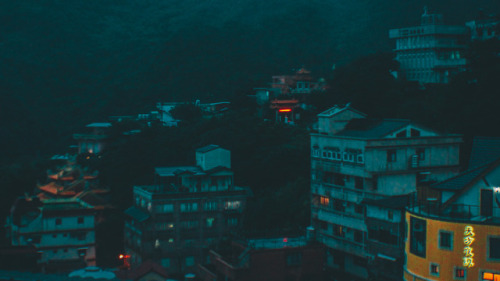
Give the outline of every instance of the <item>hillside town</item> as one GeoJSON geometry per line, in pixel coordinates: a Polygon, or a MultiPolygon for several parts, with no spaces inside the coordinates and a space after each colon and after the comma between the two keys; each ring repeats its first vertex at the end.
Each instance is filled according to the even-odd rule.
{"type": "MultiPolygon", "coordinates": [[[[276,281],[447,280],[500,280],[500,137],[474,135],[469,146],[463,134],[442,131],[415,121],[392,116],[371,116],[357,108],[355,103],[322,104],[324,111],[313,101],[327,94],[330,86],[325,78],[319,77],[303,66],[287,73],[274,75],[267,86],[254,88],[246,97],[244,106],[225,100],[204,103],[200,99],[191,102],[159,101],[147,113],[113,116],[91,123],[72,135],[73,144],[48,160],[44,180],[13,201],[5,218],[5,239],[8,245],[0,248],[0,280],[80,280],[89,278],[111,280],[179,280],[222,281],[271,280],[276,281]],[[243,170],[254,178],[261,177],[258,166],[246,166],[241,151],[269,158],[262,147],[245,146],[244,138],[230,141],[218,136],[197,140],[199,146],[181,145],[182,157],[172,152],[163,158],[148,162],[142,177],[135,178],[131,189],[110,187],[103,183],[104,164],[125,180],[144,171],[120,169],[122,162],[134,161],[134,151],[146,156],[157,140],[156,132],[190,136],[182,128],[194,131],[200,122],[216,127],[221,119],[230,124],[241,111],[243,116],[249,112],[265,126],[287,130],[303,129],[306,139],[295,140],[305,146],[307,159],[301,172],[307,175],[306,205],[293,207],[306,215],[306,227],[298,223],[287,230],[274,229],[262,235],[263,228],[248,222],[259,209],[273,218],[286,200],[283,194],[295,194],[291,184],[285,186],[288,190],[268,191],[263,187],[240,185],[243,170]],[[260,208],[256,200],[266,192],[274,194],[278,200],[260,208]],[[120,146],[126,146],[125,153],[106,154],[120,146]]],[[[425,8],[419,25],[388,30],[388,36],[395,42],[394,55],[400,67],[389,74],[395,79],[412,82],[421,87],[446,84],[469,67],[465,55],[469,41],[500,40],[500,20],[488,17],[467,22],[460,26],[446,25],[441,15],[425,8]]],[[[294,162],[276,162],[282,169],[294,171],[294,162]]],[[[269,171],[276,182],[285,182],[278,172],[269,171]]],[[[273,148],[284,147],[293,140],[285,139],[273,148]]],[[[297,221],[293,214],[277,220],[297,221]]]]}

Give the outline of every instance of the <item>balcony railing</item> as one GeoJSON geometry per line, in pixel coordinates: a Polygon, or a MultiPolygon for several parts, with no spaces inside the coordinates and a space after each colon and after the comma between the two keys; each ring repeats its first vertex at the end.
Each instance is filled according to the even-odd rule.
{"type": "Polygon", "coordinates": [[[473,220],[480,221],[488,221],[496,218],[498,221],[498,217],[500,214],[500,208],[492,206],[490,211],[491,215],[482,214],[481,210],[481,206],[465,204],[451,204],[446,206],[437,200],[431,198],[429,199],[418,199],[415,193],[410,196],[408,208],[407,209],[413,213],[416,214],[443,219],[447,219],[455,221],[469,221],[473,220]]]}

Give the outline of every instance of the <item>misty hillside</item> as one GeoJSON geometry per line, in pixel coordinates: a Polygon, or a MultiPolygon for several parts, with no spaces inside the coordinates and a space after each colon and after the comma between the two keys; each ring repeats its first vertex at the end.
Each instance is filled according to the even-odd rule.
{"type": "Polygon", "coordinates": [[[462,23],[473,18],[481,7],[487,12],[499,12],[500,2],[493,0],[445,0],[437,1],[409,0],[230,0],[105,0],[28,0],[18,1],[0,0],[0,132],[3,137],[0,143],[9,157],[22,150],[28,153],[56,153],[58,145],[70,143],[70,136],[88,122],[102,120],[108,115],[131,114],[145,110],[159,100],[174,101],[199,99],[208,101],[246,94],[253,87],[267,83],[273,74],[288,73],[293,68],[304,66],[311,69],[318,75],[329,77],[333,64],[343,64],[359,56],[380,51],[391,51],[393,43],[388,38],[388,29],[419,24],[420,16],[425,5],[444,14],[446,23],[462,23]]]}

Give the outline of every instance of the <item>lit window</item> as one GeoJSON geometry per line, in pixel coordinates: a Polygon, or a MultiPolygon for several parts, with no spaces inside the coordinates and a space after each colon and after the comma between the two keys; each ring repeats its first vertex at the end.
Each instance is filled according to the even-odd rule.
{"type": "Polygon", "coordinates": [[[439,265],[432,263],[431,262],[430,269],[430,274],[435,276],[439,276],[439,265]]]}
{"type": "Polygon", "coordinates": [[[182,203],[181,206],[181,212],[194,212],[198,210],[198,204],[196,203],[182,203]]]}
{"type": "Polygon", "coordinates": [[[327,197],[321,196],[320,199],[320,204],[323,206],[328,206],[329,204],[329,197],[327,197]]]}
{"type": "Polygon", "coordinates": [[[211,217],[212,218],[207,218],[206,221],[206,226],[209,228],[213,227],[214,225],[215,218],[211,217]]]}
{"type": "Polygon", "coordinates": [[[241,202],[239,201],[226,201],[225,204],[225,209],[228,210],[232,210],[240,208],[241,202]]]}
{"type": "Polygon", "coordinates": [[[464,279],[465,277],[465,269],[461,268],[455,268],[454,277],[457,279],[464,279]]]}
{"type": "Polygon", "coordinates": [[[209,202],[205,202],[204,207],[205,210],[217,210],[217,201],[207,201],[209,202]]]}

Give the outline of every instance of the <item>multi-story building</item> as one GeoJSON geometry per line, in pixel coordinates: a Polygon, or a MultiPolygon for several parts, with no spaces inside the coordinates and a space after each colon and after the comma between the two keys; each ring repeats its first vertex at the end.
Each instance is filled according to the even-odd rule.
{"type": "Polygon", "coordinates": [[[490,15],[486,16],[482,11],[479,16],[475,19],[471,21],[467,21],[465,25],[469,28],[470,32],[470,36],[471,40],[489,40],[495,38],[499,38],[499,28],[500,20],[497,15],[497,17],[490,15]]]}
{"type": "Polygon", "coordinates": [[[396,40],[396,47],[394,51],[396,54],[396,59],[400,64],[400,69],[399,74],[410,81],[417,81],[421,83],[448,83],[452,75],[465,69],[466,64],[466,60],[463,53],[466,47],[468,32],[466,26],[458,26],[444,25],[442,15],[440,14],[430,13],[426,8],[421,18],[421,26],[393,29],[389,31],[389,37],[396,40]]]}
{"type": "Polygon", "coordinates": [[[414,194],[406,213],[406,262],[404,268],[404,281],[423,280],[500,280],[500,143],[499,139],[492,147],[492,139],[475,139],[472,158],[468,170],[447,180],[425,187],[419,194],[414,194]]]}
{"type": "Polygon", "coordinates": [[[365,216],[365,220],[367,228],[366,247],[366,251],[369,257],[367,265],[368,273],[372,280],[386,280],[401,281],[403,274],[404,252],[404,241],[405,209],[408,204],[408,199],[409,195],[398,195],[376,200],[370,199],[366,199],[361,203],[366,207],[365,216]]]}
{"type": "Polygon", "coordinates": [[[363,278],[368,278],[367,264],[371,254],[367,251],[367,225],[365,219],[365,208],[361,201],[368,199],[377,200],[410,193],[416,190],[417,185],[433,180],[442,180],[457,174],[459,169],[459,147],[463,138],[458,135],[443,135],[405,120],[395,119],[369,119],[362,113],[348,106],[342,107],[336,106],[318,115],[318,132],[311,133],[311,168],[312,222],[317,234],[317,240],[327,245],[327,265],[331,268],[348,272],[363,278]]]}
{"type": "Polygon", "coordinates": [[[75,269],[87,266],[95,266],[96,259],[95,244],[95,221],[94,208],[81,200],[72,198],[68,199],[53,199],[41,200],[37,197],[32,198],[20,198],[16,200],[7,219],[7,225],[8,235],[12,246],[34,246],[38,252],[38,257],[37,261],[41,268],[47,271],[55,271],[75,269]]]}
{"type": "Polygon", "coordinates": [[[111,123],[93,123],[86,125],[87,133],[82,133],[74,134],[73,138],[78,141],[78,154],[87,153],[94,153],[96,154],[101,153],[104,148],[106,141],[108,137],[107,132],[112,125],[111,123]]]}
{"type": "Polygon", "coordinates": [[[125,211],[128,218],[125,225],[125,249],[129,255],[132,266],[139,264],[148,259],[152,259],[158,262],[171,273],[185,273],[195,269],[195,263],[204,263],[208,256],[208,247],[226,235],[238,229],[242,220],[242,215],[249,193],[248,189],[234,186],[233,175],[231,168],[230,152],[213,144],[196,150],[196,166],[161,167],[155,169],[155,184],[147,186],[134,186],[134,205],[125,211]]]}
{"type": "Polygon", "coordinates": [[[210,263],[207,265],[199,265],[198,275],[201,280],[208,281],[219,281],[228,280],[239,281],[262,280],[277,281],[324,280],[324,246],[317,242],[309,240],[305,237],[290,238],[253,239],[246,241],[233,241],[230,246],[217,250],[210,250],[210,263]]]}

